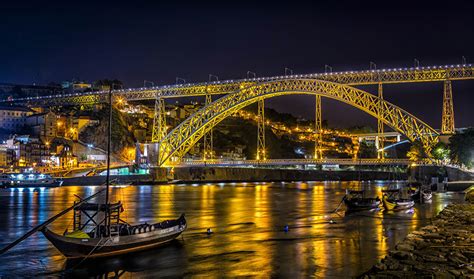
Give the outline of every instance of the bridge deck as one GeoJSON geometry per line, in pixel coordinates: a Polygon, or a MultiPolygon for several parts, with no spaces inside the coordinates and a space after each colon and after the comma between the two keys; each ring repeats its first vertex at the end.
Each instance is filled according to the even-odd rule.
{"type": "MultiPolygon", "coordinates": [[[[474,67],[470,64],[465,65],[454,65],[408,68],[401,68],[359,71],[353,71],[291,75],[245,79],[219,81],[168,85],[152,87],[133,88],[118,90],[114,90],[113,94],[129,101],[152,100],[158,96],[166,98],[229,94],[242,88],[264,82],[293,79],[316,79],[351,85],[364,85],[382,83],[394,83],[427,82],[442,81],[448,79],[453,80],[474,79],[474,67]]],[[[42,106],[73,104],[94,104],[106,101],[108,91],[100,91],[98,92],[78,93],[36,97],[21,98],[10,100],[1,100],[0,103],[31,104],[42,106]]]]}
{"type": "Polygon", "coordinates": [[[400,165],[404,166],[412,164],[408,159],[387,159],[383,160],[375,159],[324,159],[320,160],[312,159],[268,159],[264,161],[252,160],[213,160],[201,161],[203,160],[195,161],[184,161],[177,164],[173,164],[169,166],[178,167],[201,166],[281,166],[288,165],[286,166],[297,165],[367,165],[400,165]]]}

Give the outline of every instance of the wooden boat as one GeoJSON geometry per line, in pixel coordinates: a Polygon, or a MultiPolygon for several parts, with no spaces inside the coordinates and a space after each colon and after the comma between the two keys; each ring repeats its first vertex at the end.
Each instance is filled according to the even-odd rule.
{"type": "Polygon", "coordinates": [[[364,195],[365,191],[358,191],[352,190],[347,193],[343,200],[347,208],[347,211],[354,211],[369,210],[373,209],[378,208],[381,202],[379,198],[380,197],[373,198],[369,198],[364,195]]]}
{"type": "Polygon", "coordinates": [[[412,199],[405,199],[401,197],[401,193],[400,190],[382,190],[383,194],[382,199],[383,207],[388,211],[396,211],[401,210],[408,209],[413,207],[415,203],[412,199]]]}
{"type": "Polygon", "coordinates": [[[158,223],[150,224],[146,223],[137,225],[131,225],[119,219],[122,208],[121,202],[113,204],[109,204],[108,209],[110,213],[110,225],[97,224],[93,218],[89,218],[83,219],[84,216],[98,216],[97,212],[104,214],[107,207],[103,204],[86,203],[79,206],[74,209],[74,215],[73,230],[71,233],[65,232],[61,235],[54,233],[45,226],[41,231],[44,235],[62,254],[68,258],[103,257],[150,249],[167,243],[173,240],[181,234],[186,228],[186,220],[183,213],[177,220],[169,220],[158,223]],[[85,229],[91,223],[93,223],[93,229],[86,233],[85,229]]]}

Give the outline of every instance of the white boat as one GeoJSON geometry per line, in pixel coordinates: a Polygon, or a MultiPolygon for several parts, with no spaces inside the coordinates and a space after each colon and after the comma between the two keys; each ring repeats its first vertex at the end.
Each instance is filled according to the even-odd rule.
{"type": "Polygon", "coordinates": [[[4,173],[0,175],[0,187],[8,188],[19,187],[58,187],[62,185],[63,181],[53,178],[50,174],[34,173],[4,173]]]}

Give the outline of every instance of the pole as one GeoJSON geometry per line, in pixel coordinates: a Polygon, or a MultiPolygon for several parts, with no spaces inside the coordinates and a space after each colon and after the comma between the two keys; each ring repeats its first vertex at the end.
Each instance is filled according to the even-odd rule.
{"type": "Polygon", "coordinates": [[[107,145],[107,165],[106,182],[106,186],[105,203],[106,207],[104,219],[105,220],[105,224],[106,228],[108,224],[108,212],[109,196],[110,174],[110,154],[111,144],[112,122],[112,88],[114,84],[111,84],[110,88],[109,89],[109,113],[108,124],[107,145]]]}

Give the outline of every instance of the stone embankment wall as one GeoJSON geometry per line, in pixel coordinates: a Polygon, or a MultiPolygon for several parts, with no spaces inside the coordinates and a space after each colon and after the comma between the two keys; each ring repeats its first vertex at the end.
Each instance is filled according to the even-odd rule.
{"type": "Polygon", "coordinates": [[[311,181],[338,180],[347,181],[358,180],[360,175],[360,180],[376,180],[403,179],[407,179],[406,173],[398,173],[395,175],[389,172],[373,171],[328,171],[306,170],[282,169],[248,168],[227,168],[209,167],[207,168],[175,168],[172,179],[176,180],[194,182],[200,182],[209,181],[216,182],[220,181],[224,182],[229,181],[297,181],[302,180],[311,181]]]}
{"type": "Polygon", "coordinates": [[[470,181],[474,180],[474,173],[466,172],[459,169],[446,166],[445,167],[433,166],[415,166],[410,168],[410,177],[418,181],[422,181],[430,182],[432,177],[439,177],[442,181],[442,178],[447,177],[449,181],[470,181]]]}
{"type": "Polygon", "coordinates": [[[383,259],[365,274],[360,278],[474,278],[474,204],[453,204],[445,208],[432,222],[432,224],[424,227],[420,230],[412,232],[400,243],[383,259]]]}

